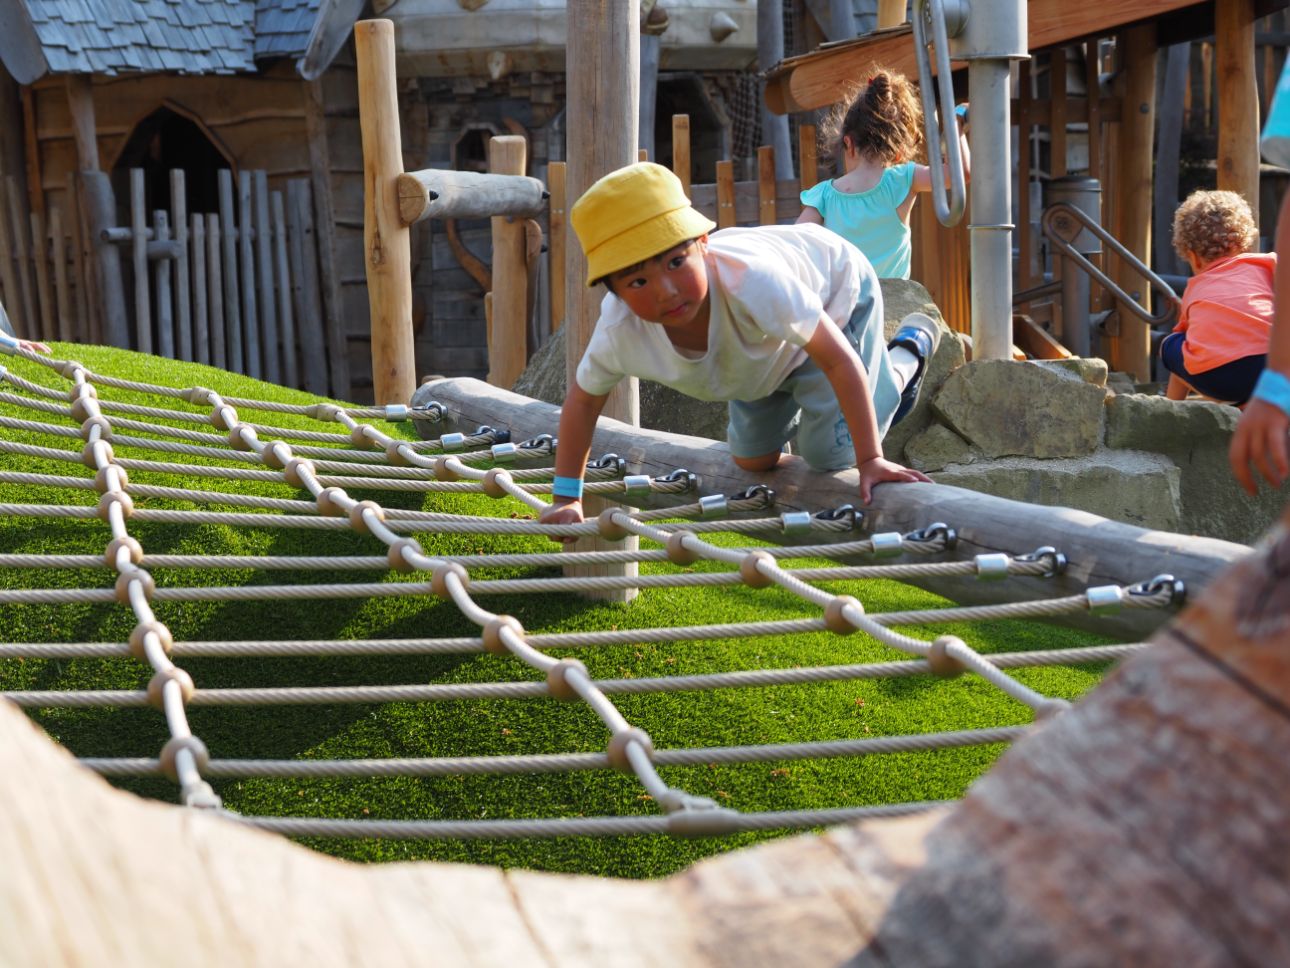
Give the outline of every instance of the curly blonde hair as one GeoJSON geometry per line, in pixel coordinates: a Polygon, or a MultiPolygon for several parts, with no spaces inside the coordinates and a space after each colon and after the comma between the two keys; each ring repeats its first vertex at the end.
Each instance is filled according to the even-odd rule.
{"type": "Polygon", "coordinates": [[[858,152],[887,166],[919,158],[923,141],[921,105],[916,91],[908,79],[898,72],[876,67],[865,83],[854,87],[833,108],[821,124],[820,139],[824,155],[833,162],[844,154],[844,138],[849,137],[858,152]]]}
{"type": "Polygon", "coordinates": [[[1184,260],[1190,252],[1206,263],[1251,250],[1257,241],[1258,234],[1250,206],[1242,196],[1234,192],[1198,190],[1192,193],[1180,206],[1174,215],[1172,238],[1174,249],[1184,260]]]}

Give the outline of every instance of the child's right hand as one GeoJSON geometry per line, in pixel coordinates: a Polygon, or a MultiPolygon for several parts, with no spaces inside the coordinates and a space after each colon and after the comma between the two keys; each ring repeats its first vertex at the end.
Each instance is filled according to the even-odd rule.
{"type": "Polygon", "coordinates": [[[1277,406],[1267,401],[1256,398],[1250,401],[1240,418],[1230,446],[1229,458],[1235,477],[1247,493],[1254,496],[1257,491],[1257,479],[1251,470],[1251,462],[1274,487],[1280,487],[1290,474],[1290,417],[1277,406]]]}
{"type": "MultiPolygon", "coordinates": [[[[584,520],[582,501],[574,499],[564,499],[556,498],[555,502],[541,513],[539,520],[540,524],[568,525],[581,524],[584,520]]],[[[562,543],[569,544],[576,542],[579,538],[572,536],[552,536],[551,540],[562,543]]]]}

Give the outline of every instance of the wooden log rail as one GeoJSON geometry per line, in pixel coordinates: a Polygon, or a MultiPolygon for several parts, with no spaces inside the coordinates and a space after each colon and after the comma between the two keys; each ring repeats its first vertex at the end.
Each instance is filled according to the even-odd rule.
{"type": "Polygon", "coordinates": [[[523,175],[508,175],[439,169],[428,169],[399,175],[396,182],[400,215],[405,225],[410,226],[427,218],[483,218],[505,216],[536,218],[546,213],[549,194],[541,180],[523,175]]]}
{"type": "MultiPolygon", "coordinates": [[[[907,533],[941,520],[957,530],[960,539],[953,555],[961,559],[988,552],[1025,554],[1050,544],[1069,557],[1067,573],[1053,579],[1018,579],[994,583],[970,578],[916,580],[916,584],[964,604],[982,604],[1079,594],[1092,585],[1129,585],[1169,572],[1194,591],[1204,587],[1223,569],[1251,552],[1247,546],[1219,540],[1143,529],[1072,509],[1035,506],[941,484],[880,485],[866,513],[865,531],[907,533]]],[[[700,494],[732,494],[759,483],[774,489],[780,510],[822,510],[859,502],[856,470],[827,473],[812,472],[799,461],[770,473],[756,474],[736,468],[724,443],[627,425],[601,417],[593,440],[593,455],[612,452],[627,460],[632,472],[659,476],[680,467],[698,475],[700,494]]],[[[461,430],[485,424],[508,428],[516,440],[555,431],[560,409],[468,378],[433,381],[418,392],[445,405],[461,430]]],[[[1141,635],[1169,618],[1166,612],[1123,611],[1116,616],[1061,618],[1057,621],[1110,634],[1141,635]]],[[[653,495],[641,501],[647,507],[694,501],[694,494],[675,496],[653,495]]]]}

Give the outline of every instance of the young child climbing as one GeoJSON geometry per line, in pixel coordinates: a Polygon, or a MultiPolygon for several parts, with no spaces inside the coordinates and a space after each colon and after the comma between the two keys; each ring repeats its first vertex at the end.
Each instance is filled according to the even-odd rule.
{"type": "MultiPolygon", "coordinates": [[[[822,127],[821,134],[827,157],[842,158],[846,174],[820,183],[800,194],[803,209],[797,222],[821,224],[850,241],[868,257],[879,277],[909,279],[911,263],[910,216],[918,194],[932,190],[932,173],[928,166],[916,162],[923,144],[923,116],[916,88],[900,73],[878,69],[854,97],[837,104],[822,127]]],[[[970,157],[966,138],[967,104],[961,104],[954,114],[965,178],[970,174],[970,157]]]]}
{"type": "Polygon", "coordinates": [[[882,434],[912,406],[939,334],[935,322],[916,313],[907,318],[888,348],[883,341],[882,299],[876,275],[863,255],[838,235],[812,225],[731,228],[709,235],[715,224],[691,206],[677,177],[658,164],[640,163],[614,171],[596,182],[572,207],[569,218],[588,260],[587,286],[606,285],[600,318],[570,385],[560,418],[553,505],[540,518],[545,524],[582,521],[582,480],[595,425],[609,392],[627,375],[652,380],[699,399],[729,401],[728,442],[736,464],[746,470],[766,471],[781,463],[784,444],[794,438],[801,458],[817,470],[859,467],[861,500],[868,504],[874,485],[886,481],[928,481],[925,475],[884,459],[882,434]]]}
{"type": "Polygon", "coordinates": [[[1219,401],[1245,405],[1266,364],[1273,317],[1273,286],[1277,255],[1249,251],[1258,238],[1249,203],[1232,191],[1194,191],[1174,213],[1173,244],[1180,257],[1187,261],[1194,274],[1185,288],[1177,327],[1161,342],[1160,357],[1170,375],[1166,393],[1170,400],[1183,400],[1191,390],[1219,401]]]}

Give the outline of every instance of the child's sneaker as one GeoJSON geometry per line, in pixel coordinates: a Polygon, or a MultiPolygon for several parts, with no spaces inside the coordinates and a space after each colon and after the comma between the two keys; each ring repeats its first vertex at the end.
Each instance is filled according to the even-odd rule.
{"type": "Polygon", "coordinates": [[[913,377],[902,391],[899,405],[892,419],[893,426],[909,413],[916,402],[929,363],[939,343],[941,332],[936,322],[923,313],[911,313],[905,317],[887,348],[903,347],[918,358],[918,367],[913,377]]]}

